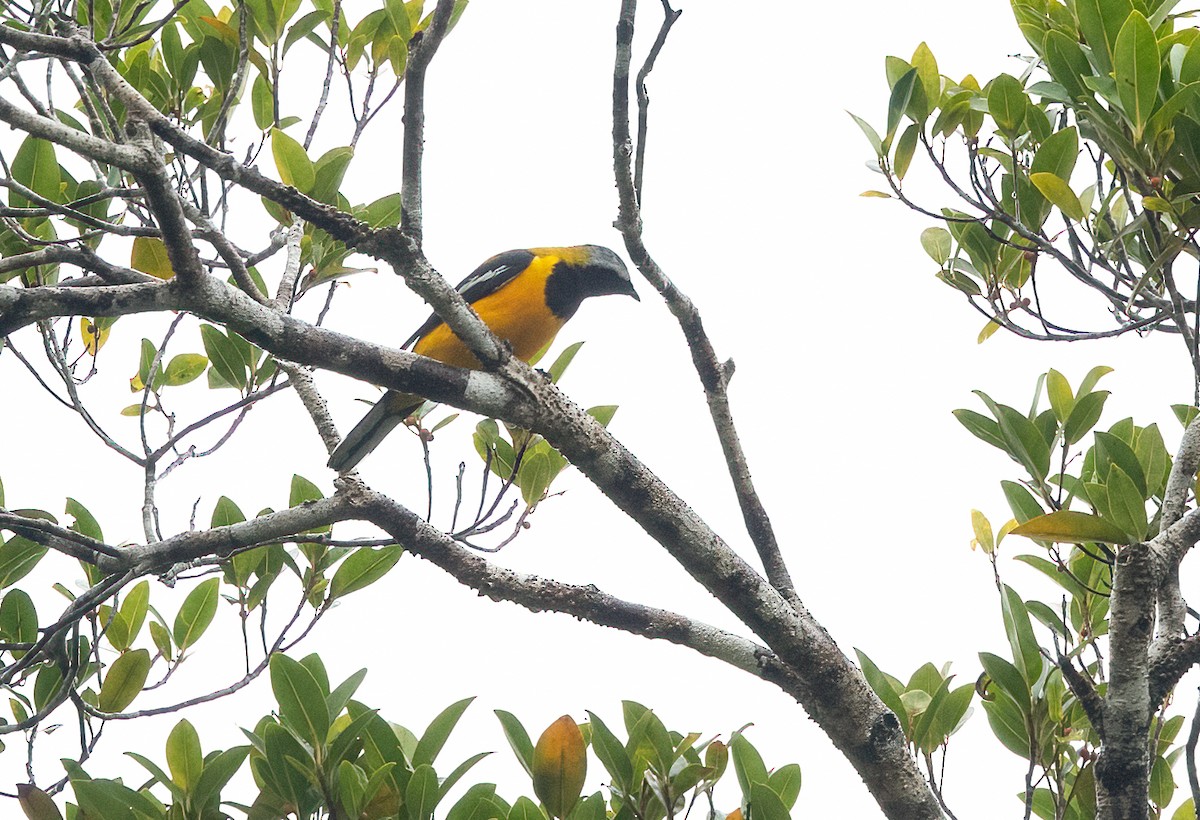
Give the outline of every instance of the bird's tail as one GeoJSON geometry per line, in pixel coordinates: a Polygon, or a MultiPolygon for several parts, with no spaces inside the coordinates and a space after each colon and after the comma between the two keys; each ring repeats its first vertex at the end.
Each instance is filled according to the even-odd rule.
{"type": "Polygon", "coordinates": [[[350,431],[330,456],[328,466],[342,474],[352,469],[367,455],[399,424],[412,413],[419,408],[423,401],[419,396],[388,391],[350,431]]]}

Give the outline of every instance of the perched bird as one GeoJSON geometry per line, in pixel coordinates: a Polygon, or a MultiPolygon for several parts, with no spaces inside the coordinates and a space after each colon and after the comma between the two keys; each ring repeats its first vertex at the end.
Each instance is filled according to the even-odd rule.
{"type": "MultiPolygon", "coordinates": [[[[593,245],[508,250],[487,260],[457,286],[457,290],[495,334],[510,345],[514,355],[527,362],[549,344],[587,297],[622,293],[640,301],[633,288],[627,268],[618,255],[608,248],[593,245]]],[[[340,472],[348,471],[372,451],[390,431],[421,406],[423,397],[389,390],[350,432],[332,454],[327,465],[340,472]]],[[[452,366],[479,370],[479,360],[435,313],[418,328],[401,347],[452,366]]]]}

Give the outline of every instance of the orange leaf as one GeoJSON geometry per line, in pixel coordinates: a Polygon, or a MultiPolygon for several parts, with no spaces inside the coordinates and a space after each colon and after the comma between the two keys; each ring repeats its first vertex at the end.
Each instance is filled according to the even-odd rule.
{"type": "Polygon", "coordinates": [[[582,791],[586,774],[586,745],[578,726],[570,716],[564,715],[549,726],[541,735],[534,750],[532,772],[534,791],[550,815],[555,818],[565,818],[577,802],[582,791]]]}

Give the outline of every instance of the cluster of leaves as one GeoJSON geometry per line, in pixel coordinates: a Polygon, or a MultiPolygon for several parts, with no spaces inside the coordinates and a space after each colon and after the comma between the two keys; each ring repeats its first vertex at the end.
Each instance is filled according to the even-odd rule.
{"type": "MultiPolygon", "coordinates": [[[[1133,543],[1156,530],[1171,459],[1156,424],[1139,426],[1126,417],[1105,430],[1095,430],[1108,393],[1094,388],[1110,368],[1096,367],[1074,391],[1063,375],[1053,369],[1039,378],[1034,400],[1027,415],[977,392],[992,416],[959,409],[954,415],[975,436],[1007,453],[1026,472],[1023,480],[1001,482],[1014,517],[996,532],[983,513],[972,513],[975,542],[993,561],[1007,534],[1027,535],[1047,550],[1042,555],[1022,554],[1014,558],[1038,570],[1060,590],[1062,598],[1058,608],[1038,600],[1023,600],[1014,589],[997,581],[1011,657],[980,653],[984,673],[977,684],[993,732],[1005,747],[1031,762],[1044,774],[1025,795],[1039,818],[1095,817],[1094,749],[1100,742],[1083,708],[1063,681],[1063,669],[1044,657],[1060,657],[1080,665],[1101,698],[1105,692],[1103,658],[1096,640],[1106,634],[1114,545],[1133,543]],[[1051,646],[1044,646],[1033,629],[1035,619],[1049,631],[1051,646]],[[1091,433],[1092,444],[1082,453],[1077,446],[1091,433]],[[1038,411],[1044,394],[1051,407],[1038,411]]],[[[1169,804],[1176,790],[1170,766],[1183,749],[1170,749],[1182,725],[1183,717],[1160,718],[1151,733],[1156,742],[1149,797],[1159,813],[1169,804]]],[[[1177,405],[1174,413],[1186,426],[1196,409],[1177,405]]]]}
{"type": "MultiPolygon", "coordinates": [[[[1157,424],[1137,426],[1131,418],[1122,419],[1105,431],[1094,431],[1109,392],[1093,390],[1098,380],[1112,369],[1097,366],[1082,380],[1077,394],[1063,375],[1053,369],[1040,377],[1031,410],[1027,415],[976,390],[993,417],[967,410],[954,411],[960,422],[978,438],[1004,451],[1025,470],[1027,478],[1020,483],[1007,481],[1002,484],[1018,525],[1011,531],[1046,542],[1120,544],[1136,543],[1156,531],[1172,460],[1157,424]],[[1078,458],[1074,449],[1091,432],[1094,443],[1078,458]],[[1043,388],[1051,407],[1039,411],[1043,388]],[[1091,507],[1091,513],[1070,509],[1077,503],[1091,507]]],[[[1174,405],[1175,416],[1185,426],[1196,413],[1195,407],[1174,405]]]]}
{"type": "MultiPolygon", "coordinates": [[[[154,604],[148,579],[116,592],[84,613],[93,629],[70,636],[61,652],[39,644],[41,617],[30,593],[14,586],[36,567],[49,550],[23,535],[0,536],[0,636],[6,643],[0,684],[9,695],[13,721],[31,726],[31,718],[46,718],[69,699],[77,701],[82,719],[91,722],[128,710],[145,689],[154,669],[164,681],[184,662],[214,621],[222,599],[236,606],[242,619],[260,609],[268,593],[286,568],[297,581],[316,618],[336,601],[381,579],[398,562],[403,550],[398,545],[354,549],[325,546],[316,532],[312,541],[289,550],[284,544],[265,545],[234,555],[221,566],[221,576],[202,579],[187,593],[173,618],[168,618],[154,604]]],[[[104,534],[94,516],[78,500],[66,499],[66,514],[72,517],[71,531],[102,543],[104,534]]],[[[227,527],[246,519],[234,501],[222,496],[213,508],[211,528],[227,527]]],[[[300,476],[292,476],[289,503],[292,508],[323,497],[314,484],[300,476]]],[[[11,511],[26,518],[58,523],[56,515],[44,510],[24,509],[11,511]]],[[[104,581],[93,563],[79,561],[91,587],[104,581]]],[[[52,587],[74,605],[77,596],[60,582],[52,587]]],[[[4,507],[3,488],[0,484],[0,510],[4,507]]],[[[281,640],[292,624],[282,628],[281,640]]]]}
{"type": "MultiPolygon", "coordinates": [[[[473,439],[476,451],[494,475],[518,488],[525,506],[530,510],[547,497],[552,483],[568,465],[568,461],[541,436],[505,423],[504,428],[507,438],[501,433],[500,425],[493,419],[486,419],[477,424],[473,439]]],[[[584,343],[577,342],[565,348],[546,372],[551,382],[558,383],[584,343]]],[[[590,407],[586,412],[607,428],[618,408],[615,404],[590,407]]],[[[531,362],[536,364],[541,354],[531,362]]]]}
{"type": "MultiPolygon", "coordinates": [[[[1034,53],[1020,77],[1002,73],[982,85],[970,74],[958,81],[940,74],[932,51],[922,43],[909,60],[888,56],[886,70],[890,93],[886,128],[881,133],[857,116],[892,190],[867,194],[898,197],[914,207],[901,188],[919,146],[966,208],[941,208],[944,227],[926,229],[921,243],[940,268],[939,277],[993,317],[980,340],[1000,326],[1016,327],[1021,313],[1038,318],[1030,332],[1048,337],[1077,333],[1046,320],[1042,305],[1032,304],[1022,291],[1036,273],[1038,259],[1048,255],[1108,302],[1124,328],[1157,326],[1173,311],[1162,301],[1174,286],[1170,269],[1178,255],[1193,247],[1192,231],[1199,223],[1200,145],[1200,30],[1187,27],[1175,31],[1174,0],[1117,0],[1101,3],[1025,0],[1013,3],[1014,16],[1034,53]],[[952,136],[965,145],[964,173],[956,180],[946,149],[952,136]],[[1057,210],[1063,229],[1049,229],[1047,221],[1057,210]],[[1088,160],[1077,162],[1086,147],[1088,160]]],[[[1168,317],[1177,326],[1183,315],[1168,317]]]]}
{"type": "MultiPolygon", "coordinates": [[[[124,817],[147,820],[223,818],[223,805],[243,811],[249,819],[351,817],[367,820],[426,820],[441,812],[450,820],[664,820],[688,811],[699,797],[707,798],[709,815],[713,817],[713,790],[732,761],[742,796],[740,807],[730,817],[787,820],[800,792],[801,772],[795,763],[770,772],[744,733],[735,731],[728,746],[716,739],[698,745],[700,734],[669,732],[653,712],[634,702],[623,703],[628,740],[622,743],[594,713],[582,727],[566,715],[551,724],[534,744],[518,719],[507,711],[496,712],[511,747],[529,776],[536,799],[522,795],[511,803],[498,795],[495,783],[471,784],[449,808],[441,809],[451,791],[487,753],[474,754],[440,777],[434,766],[446,742],[473,699],[464,699],[444,709],[420,736],[381,717],[377,711],[353,699],[367,672],[364,668],[332,688],[322,661],[314,654],[297,661],[278,654],[270,659],[270,679],[278,708],[245,734],[250,744],[204,753],[196,729],[185,719],[176,724],[165,744],[165,768],[142,754],[128,753],[149,772],[149,778],[135,789],[116,779],[91,778],[77,763],[67,768],[76,803],[66,805],[71,820],[124,817]],[[247,760],[258,793],[249,806],[222,797],[222,791],[247,760]],[[601,790],[583,797],[589,745],[611,777],[607,796],[601,790]]],[[[20,802],[29,820],[61,820],[62,814],[46,792],[28,785],[20,791],[20,802]]]]}
{"type": "Polygon", "coordinates": [[[940,669],[931,663],[924,664],[914,672],[907,683],[882,671],[862,650],[856,650],[857,657],[866,679],[878,696],[899,720],[906,740],[914,754],[919,755],[929,768],[935,751],[945,750],[951,736],[956,733],[970,716],[970,704],[975,689],[969,684],[951,688],[953,678],[948,663],[940,669]]]}

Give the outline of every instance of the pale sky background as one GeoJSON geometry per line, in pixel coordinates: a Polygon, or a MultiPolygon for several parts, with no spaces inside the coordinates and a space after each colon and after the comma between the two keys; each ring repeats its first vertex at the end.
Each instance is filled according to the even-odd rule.
{"type": "MultiPolygon", "coordinates": [[[[1141,424],[1157,421],[1172,448],[1180,433],[1167,405],[1191,400],[1183,345],[1172,338],[1049,346],[1000,335],[978,347],[982,319],[940,281],[917,239],[928,222],[893,202],[857,196],[884,183],[864,165],[872,152],[845,109],[882,125],[886,108],[885,55],[907,57],[925,39],[949,76],[1018,74],[1024,65],[1009,55],[1028,52],[1004,2],[806,4],[776,2],[748,5],[689,0],[654,73],[645,201],[646,241],[663,268],[698,304],[719,354],[737,361],[730,397],[751,465],[804,601],[849,654],[856,646],[902,680],[924,662],[953,662],[960,683],[975,680],[980,650],[1008,654],[989,564],[970,548],[970,508],[982,509],[997,527],[1010,516],[998,481],[1018,477],[1016,464],[967,434],[949,414],[957,407],[980,409],[972,388],[1024,409],[1039,373],[1055,366],[1075,384],[1096,363],[1117,368],[1100,386],[1114,391],[1101,426],[1131,414],[1141,424]]],[[[299,650],[320,653],[336,682],[365,665],[371,670],[357,697],[419,734],[432,716],[459,697],[479,695],[439,762],[445,772],[476,750],[499,752],[471,773],[471,781],[499,779],[504,797],[530,792],[490,710],[516,712],[533,735],[564,712],[582,721],[588,708],[616,727],[623,697],[651,706],[672,729],[726,735],[744,724],[770,767],[798,761],[805,775],[796,817],[876,817],[879,811],[856,776],[799,706],[773,687],[684,649],[481,598],[410,555],[383,582],[343,600],[299,650]]],[[[430,259],[453,283],[498,250],[525,246],[600,243],[620,250],[608,135],[616,1],[476,0],[442,48],[427,81],[426,248],[430,259]]],[[[559,344],[588,340],[562,385],[580,404],[620,404],[611,430],[745,555],[752,556],[695,376],[673,318],[634,275],[643,300],[594,299],[560,335],[559,344]]],[[[534,526],[496,559],[506,565],[664,607],[733,629],[737,626],[671,559],[575,472],[531,519],[534,526]]],[[[7,433],[0,461],[9,507],[42,506],[61,513],[63,495],[78,498],[99,517],[110,543],[141,539],[139,473],[98,446],[76,418],[43,397],[11,355],[0,355],[0,421],[7,433]]],[[[222,493],[248,512],[285,505],[293,471],[332,491],[323,449],[295,398],[285,393],[249,415],[233,445],[174,474],[161,488],[165,530],[182,531],[197,497],[202,524],[222,493]]],[[[945,794],[959,817],[1018,816],[1025,764],[995,742],[976,703],[974,717],[950,745],[945,794]]],[[[383,343],[399,344],[428,312],[398,278],[383,272],[359,276],[338,295],[329,325],[383,343]]],[[[135,421],[118,417],[143,331],[125,319],[100,357],[101,374],[84,392],[107,428],[136,443],[135,421]]],[[[370,127],[342,188],[353,201],[368,201],[398,188],[398,104],[370,127]]],[[[240,676],[234,612],[221,609],[220,626],[166,688],[172,701],[240,676]]],[[[423,511],[424,473],[416,440],[399,431],[361,466],[365,480],[423,511]]],[[[207,750],[235,745],[271,703],[265,678],[247,692],[189,713],[207,750]]],[[[89,773],[140,781],[141,770],[116,754],[131,747],[158,760],[174,717],[110,727],[89,773]]],[[[439,433],[435,445],[439,501],[448,504],[457,461],[478,473],[465,417],[439,433]]],[[[343,433],[357,420],[373,388],[327,374],[319,379],[343,433]]],[[[1009,558],[1038,548],[1012,539],[1000,564],[1004,579],[1028,597],[1048,592],[1032,571],[1009,558]]],[[[1065,287],[1060,296],[1063,314],[1108,327],[1089,297],[1065,287]]],[[[930,207],[950,204],[918,159],[908,181],[930,207]]],[[[644,48],[659,24],[659,4],[643,1],[639,42],[644,48]]],[[[346,141],[333,111],[319,132],[317,153],[346,141]]],[[[44,783],[75,731],[64,711],[63,748],[39,758],[44,783]]],[[[11,742],[0,781],[20,780],[24,759],[11,742]]],[[[176,407],[213,401],[199,383],[179,390],[176,407]]],[[[313,85],[293,80],[294,112],[310,110],[313,85]]],[[[234,237],[245,247],[261,247],[264,236],[240,226],[234,237]]],[[[201,349],[192,324],[171,352],[201,349]]],[[[27,332],[16,340],[24,353],[36,353],[38,341],[27,332]]],[[[302,301],[300,314],[315,315],[321,295],[302,301]]],[[[1190,712],[1190,687],[1181,687],[1180,711],[1190,712]]],[[[169,619],[177,606],[155,587],[169,619]]]]}

